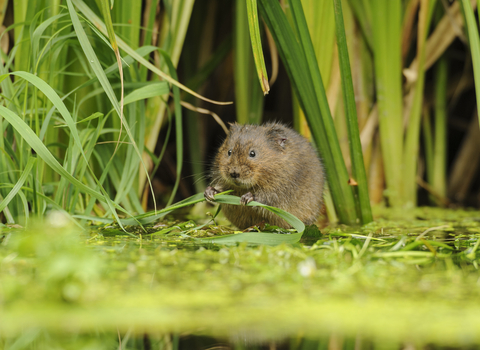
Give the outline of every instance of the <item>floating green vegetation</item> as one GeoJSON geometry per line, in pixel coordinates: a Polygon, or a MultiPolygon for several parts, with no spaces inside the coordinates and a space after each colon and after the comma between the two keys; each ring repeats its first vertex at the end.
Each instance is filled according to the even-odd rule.
{"type": "MultiPolygon", "coordinates": [[[[45,222],[29,229],[1,226],[0,243],[0,340],[23,336],[31,330],[40,330],[57,334],[103,334],[107,332],[126,334],[199,334],[229,339],[244,338],[264,341],[279,340],[301,336],[317,339],[332,334],[353,338],[359,335],[376,342],[462,345],[480,342],[479,270],[480,213],[476,211],[453,211],[418,208],[398,219],[393,212],[367,225],[356,227],[339,226],[323,228],[319,237],[312,244],[250,245],[243,243],[227,246],[197,239],[187,232],[198,225],[192,221],[157,222],[144,226],[156,229],[153,233],[128,235],[112,226],[81,233],[60,214],[50,215],[45,222]]],[[[213,226],[214,233],[231,234],[231,230],[222,226],[213,226]]],[[[198,230],[201,237],[210,236],[212,225],[198,230]]],[[[311,238],[319,234],[313,226],[304,231],[311,238]]]]}

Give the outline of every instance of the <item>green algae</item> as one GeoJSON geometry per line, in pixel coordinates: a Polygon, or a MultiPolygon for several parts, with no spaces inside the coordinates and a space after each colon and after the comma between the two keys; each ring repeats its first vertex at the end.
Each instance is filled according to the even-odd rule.
{"type": "MultiPolygon", "coordinates": [[[[359,336],[381,342],[412,342],[463,345],[480,343],[480,275],[478,269],[480,233],[480,213],[476,211],[457,211],[419,208],[403,218],[385,215],[369,225],[355,227],[333,226],[322,228],[321,235],[312,227],[304,233],[311,238],[306,244],[285,244],[274,246],[241,244],[228,246],[206,242],[202,243],[185,233],[197,226],[195,222],[166,221],[151,224],[155,231],[149,234],[139,233],[129,236],[114,227],[92,227],[89,232],[80,232],[66,222],[58,226],[58,220],[48,220],[26,230],[2,226],[0,236],[0,313],[4,321],[0,323],[0,337],[19,337],[28,330],[39,329],[57,334],[91,334],[99,331],[144,334],[197,334],[234,339],[238,336],[266,341],[302,336],[316,339],[334,334],[355,338],[359,336]]],[[[202,234],[231,234],[231,229],[216,225],[202,227],[202,234]]]]}

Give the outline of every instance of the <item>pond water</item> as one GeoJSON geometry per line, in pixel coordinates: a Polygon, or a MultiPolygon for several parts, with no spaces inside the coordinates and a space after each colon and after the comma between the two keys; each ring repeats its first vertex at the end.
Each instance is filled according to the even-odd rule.
{"type": "Polygon", "coordinates": [[[274,349],[405,348],[454,346],[458,347],[480,345],[480,275],[478,270],[480,227],[480,212],[421,208],[405,213],[377,210],[376,222],[360,227],[323,227],[320,235],[303,243],[251,246],[246,243],[227,246],[200,242],[186,236],[189,225],[169,222],[157,223],[156,234],[129,236],[114,228],[93,227],[87,232],[57,220],[47,220],[26,229],[2,226],[0,236],[0,348],[9,349],[44,348],[120,348],[144,349],[257,348],[274,349]]]}

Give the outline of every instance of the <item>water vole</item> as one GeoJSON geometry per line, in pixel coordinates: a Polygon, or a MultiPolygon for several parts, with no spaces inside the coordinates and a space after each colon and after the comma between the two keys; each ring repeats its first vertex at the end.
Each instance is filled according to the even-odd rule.
{"type": "Polygon", "coordinates": [[[290,229],[290,224],[264,208],[244,206],[253,200],[268,205],[277,207],[293,214],[307,225],[315,222],[320,212],[323,200],[324,174],[322,165],[312,145],[302,136],[290,128],[278,123],[268,123],[263,125],[248,125],[232,124],[225,140],[219,149],[213,164],[211,185],[203,193],[208,200],[214,200],[214,194],[228,190],[233,190],[233,194],[239,196],[243,205],[238,206],[223,204],[222,209],[226,217],[236,226],[241,229],[249,227],[264,221],[271,224],[290,229]]]}

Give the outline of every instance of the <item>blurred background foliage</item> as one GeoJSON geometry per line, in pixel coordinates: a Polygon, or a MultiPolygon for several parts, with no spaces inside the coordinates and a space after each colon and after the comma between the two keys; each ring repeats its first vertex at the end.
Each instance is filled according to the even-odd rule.
{"type": "MultiPolygon", "coordinates": [[[[259,0],[260,30],[270,89],[265,97],[257,77],[248,27],[248,9],[246,0],[174,0],[114,1],[109,20],[100,8],[111,5],[108,0],[1,0],[2,104],[5,108],[0,110],[0,217],[2,222],[27,224],[30,216],[43,214],[51,208],[64,210],[80,219],[92,216],[132,215],[202,192],[208,184],[208,166],[226,133],[217,120],[258,123],[270,120],[278,120],[294,126],[309,138],[309,127],[320,119],[301,109],[319,97],[315,92],[310,95],[285,59],[285,52],[278,43],[280,33],[273,30],[269,14],[279,3],[290,26],[285,27],[302,46],[306,39],[295,11],[300,0],[259,0]],[[124,101],[123,125],[120,118],[121,80],[108,28],[115,32],[123,64],[124,101]],[[208,102],[166,82],[164,72],[200,95],[219,102],[235,101],[231,104],[208,102]],[[32,75],[7,75],[13,72],[27,72],[32,75]]],[[[469,39],[464,20],[464,9],[459,1],[437,0],[342,0],[342,6],[359,129],[371,203],[402,207],[430,204],[441,206],[480,206],[480,184],[478,173],[480,140],[469,39]]],[[[338,183],[356,198],[355,186],[348,186],[344,181],[357,178],[352,173],[346,112],[337,44],[334,2],[329,0],[302,0],[305,17],[336,133],[343,160],[333,157],[333,161],[346,168],[338,183]]],[[[341,217],[334,187],[334,176],[329,174],[332,192],[325,197],[329,221],[355,222],[361,216],[358,202],[352,216],[341,217]]],[[[476,1],[463,1],[470,12],[476,9],[476,1]]],[[[312,77],[312,67],[297,67],[299,71],[312,77]]],[[[312,133],[317,145],[323,141],[312,133]]]]}

